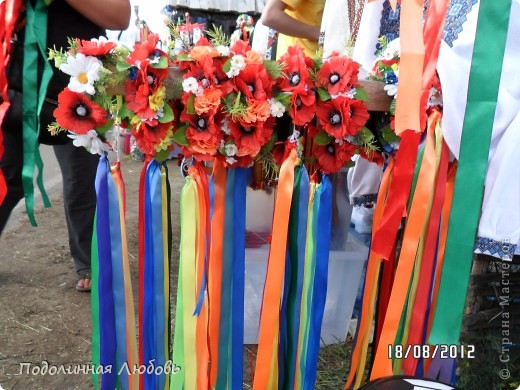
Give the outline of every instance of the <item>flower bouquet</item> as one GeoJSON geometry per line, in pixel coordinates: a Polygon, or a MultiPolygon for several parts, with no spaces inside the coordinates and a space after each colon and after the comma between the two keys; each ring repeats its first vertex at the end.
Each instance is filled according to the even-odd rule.
{"type": "Polygon", "coordinates": [[[49,127],[52,134],[62,131],[68,131],[76,146],[86,147],[91,153],[101,154],[113,148],[105,135],[115,126],[128,127],[134,137],[138,148],[145,154],[153,157],[158,160],[164,160],[169,154],[172,147],[173,124],[174,114],[171,101],[176,94],[172,79],[170,66],[172,65],[167,53],[157,48],[158,36],[154,34],[149,34],[147,40],[134,46],[132,50],[103,38],[87,41],[70,39],[68,51],[54,49],[50,51],[50,57],[59,69],[71,76],[68,87],[58,95],[58,107],[55,111],[56,122],[49,127]],[[166,85],[169,80],[171,85],[166,85]]]}
{"type": "Polygon", "coordinates": [[[271,140],[277,112],[271,108],[272,91],[276,81],[281,75],[280,66],[272,61],[263,60],[260,55],[252,50],[246,42],[239,40],[230,48],[222,34],[214,33],[211,44],[206,38],[201,38],[194,47],[177,56],[177,63],[185,72],[182,87],[183,93],[181,99],[183,106],[180,116],[180,125],[173,138],[181,147],[182,153],[187,157],[194,157],[199,160],[211,160],[215,158],[223,160],[227,167],[247,167],[252,165],[255,158],[260,152],[261,148],[271,140]]]}
{"type": "Polygon", "coordinates": [[[62,131],[69,131],[68,136],[73,139],[74,145],[84,147],[94,154],[101,154],[111,149],[106,136],[107,132],[116,124],[117,110],[117,102],[115,98],[107,93],[107,87],[121,82],[124,77],[116,68],[117,64],[125,59],[128,54],[128,49],[104,38],[88,40],[69,39],[69,47],[68,51],[53,49],[49,50],[49,58],[54,61],[56,67],[70,76],[69,85],[58,95],[58,108],[53,112],[57,121],[49,126],[50,133],[54,135],[62,131]]]}
{"type": "Polygon", "coordinates": [[[287,52],[280,60],[286,77],[281,79],[278,86],[281,91],[276,97],[279,102],[283,103],[291,118],[298,135],[303,133],[306,137],[304,149],[308,161],[316,164],[318,169],[324,173],[338,172],[343,166],[351,164],[351,157],[371,145],[366,138],[367,129],[363,127],[370,116],[364,102],[368,97],[359,83],[358,76],[359,64],[348,57],[333,53],[322,61],[320,52],[315,59],[308,58],[300,47],[290,47],[287,52]]]}

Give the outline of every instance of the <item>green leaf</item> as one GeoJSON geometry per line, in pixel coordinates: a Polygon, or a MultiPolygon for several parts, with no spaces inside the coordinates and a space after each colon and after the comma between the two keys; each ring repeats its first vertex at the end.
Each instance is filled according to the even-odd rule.
{"type": "Polygon", "coordinates": [[[168,66],[168,60],[166,57],[162,56],[161,56],[158,63],[153,63],[151,64],[153,68],[160,69],[166,69],[168,66]]]}
{"type": "Polygon", "coordinates": [[[388,143],[398,142],[401,140],[400,139],[391,128],[390,125],[389,125],[382,129],[382,138],[388,143]]]}
{"type": "Polygon", "coordinates": [[[320,100],[325,101],[327,101],[331,99],[331,96],[325,88],[321,87],[317,89],[317,90],[320,100]]]}
{"type": "Polygon", "coordinates": [[[263,60],[263,64],[266,69],[266,70],[274,79],[278,79],[284,75],[283,71],[284,67],[284,63],[279,63],[275,61],[269,60],[263,60]]]}
{"type": "Polygon", "coordinates": [[[121,72],[129,69],[133,66],[131,65],[126,62],[118,62],[116,65],[116,69],[121,72]]]}
{"type": "Polygon", "coordinates": [[[114,120],[112,119],[108,119],[105,125],[95,128],[98,133],[103,134],[104,134],[114,126],[114,120]]]}
{"type": "Polygon", "coordinates": [[[123,104],[120,110],[119,115],[122,118],[130,118],[134,116],[134,115],[132,111],[128,109],[126,104],[123,104]]]}
{"type": "Polygon", "coordinates": [[[223,72],[228,73],[230,71],[231,67],[231,62],[232,61],[228,60],[224,63],[223,68],[223,72]]]}
{"type": "Polygon", "coordinates": [[[316,136],[314,139],[314,142],[318,145],[323,146],[327,145],[332,141],[333,137],[332,137],[327,133],[323,130],[321,130],[316,136]]]}
{"type": "Polygon", "coordinates": [[[179,54],[176,58],[177,61],[189,61],[193,62],[194,60],[192,58],[185,54],[179,54]]]}
{"type": "Polygon", "coordinates": [[[288,109],[291,103],[291,95],[290,93],[280,92],[274,96],[275,99],[281,103],[288,109]]]}
{"type": "Polygon", "coordinates": [[[154,159],[159,162],[163,162],[167,159],[171,152],[172,151],[168,148],[165,150],[161,150],[155,153],[157,154],[154,155],[154,159]]]}
{"type": "Polygon", "coordinates": [[[389,112],[391,116],[395,116],[396,103],[396,99],[394,98],[391,103],[390,105],[389,112]]]}
{"type": "Polygon", "coordinates": [[[356,93],[355,95],[356,99],[364,101],[368,101],[369,99],[369,97],[366,91],[361,87],[356,87],[356,93]]]}
{"type": "Polygon", "coordinates": [[[194,106],[195,95],[191,94],[187,102],[186,112],[191,115],[197,114],[196,113],[194,106]]]}
{"type": "Polygon", "coordinates": [[[174,119],[174,114],[172,109],[168,103],[165,103],[164,105],[163,116],[159,118],[159,122],[161,123],[165,123],[172,122],[174,119]]]}
{"type": "Polygon", "coordinates": [[[189,146],[189,142],[186,136],[186,132],[187,126],[182,126],[174,133],[172,138],[175,143],[182,146],[189,146]]]}
{"type": "Polygon", "coordinates": [[[373,141],[375,137],[373,133],[366,127],[364,127],[356,134],[355,139],[360,141],[359,144],[363,145],[369,143],[373,141]]]}

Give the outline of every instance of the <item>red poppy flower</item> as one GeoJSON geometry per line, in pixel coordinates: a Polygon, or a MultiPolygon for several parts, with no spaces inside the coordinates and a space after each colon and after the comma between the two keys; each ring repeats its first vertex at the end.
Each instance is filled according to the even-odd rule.
{"type": "Polygon", "coordinates": [[[275,122],[274,118],[271,117],[264,122],[258,122],[250,124],[244,123],[238,123],[231,121],[229,124],[232,137],[233,136],[235,143],[239,150],[237,153],[238,156],[243,156],[248,155],[253,157],[257,155],[261,147],[267,143],[270,140],[275,122]]]}
{"type": "Polygon", "coordinates": [[[314,92],[311,90],[298,89],[300,90],[294,90],[291,97],[290,115],[293,120],[293,123],[298,126],[302,126],[310,122],[314,118],[316,111],[316,104],[315,106],[316,98],[314,92]]]}
{"type": "Polygon", "coordinates": [[[234,45],[230,48],[230,53],[234,54],[235,55],[241,55],[245,57],[247,52],[251,50],[251,48],[247,42],[242,40],[237,40],[234,45]]]}
{"type": "Polygon", "coordinates": [[[132,133],[135,138],[137,146],[145,155],[150,155],[152,156],[156,154],[155,146],[161,143],[166,137],[168,133],[172,126],[172,123],[161,123],[159,122],[155,125],[150,125],[143,122],[138,127],[134,127],[132,133]]]}
{"type": "Polygon", "coordinates": [[[214,83],[215,77],[216,69],[213,62],[211,57],[206,57],[202,60],[197,62],[191,62],[189,70],[184,77],[186,78],[190,77],[194,77],[199,83],[203,88],[207,88],[214,83]]]}
{"type": "Polygon", "coordinates": [[[287,52],[279,59],[284,65],[284,71],[287,77],[283,77],[280,84],[280,88],[285,91],[291,91],[298,88],[306,87],[310,81],[309,76],[309,67],[313,67],[313,61],[303,53],[303,49],[299,46],[292,46],[287,49],[287,52]]]}
{"type": "Polygon", "coordinates": [[[155,48],[159,40],[159,36],[156,34],[149,34],[147,40],[139,44],[134,45],[134,49],[127,58],[127,62],[132,65],[137,65],[144,62],[149,63],[149,57],[157,51],[162,54],[166,55],[165,53],[155,48]]]}
{"type": "Polygon", "coordinates": [[[323,173],[329,174],[337,172],[349,161],[355,153],[356,147],[344,141],[341,145],[337,143],[333,142],[327,145],[319,145],[315,144],[313,148],[313,155],[317,158],[319,167],[323,173]]]}
{"type": "Polygon", "coordinates": [[[107,54],[118,45],[114,42],[111,42],[107,40],[102,41],[98,41],[84,40],[76,39],[78,46],[78,53],[81,53],[85,55],[94,56],[102,56],[107,54]]]}
{"type": "Polygon", "coordinates": [[[244,69],[240,71],[239,75],[234,78],[234,81],[237,91],[239,91],[248,98],[254,98],[258,100],[265,100],[267,97],[267,93],[271,91],[272,87],[272,81],[266,70],[262,65],[256,64],[248,64],[244,69]]]}
{"type": "Polygon", "coordinates": [[[358,85],[358,80],[359,64],[346,56],[333,55],[324,62],[321,69],[317,73],[318,80],[326,87],[329,94],[336,95],[341,92],[346,92],[358,85]]]}
{"type": "Polygon", "coordinates": [[[209,113],[204,113],[200,115],[191,115],[183,111],[179,120],[188,124],[186,131],[186,137],[191,145],[188,148],[192,154],[212,156],[216,153],[225,134],[220,130],[215,121],[215,116],[209,113]]]}
{"type": "Polygon", "coordinates": [[[58,96],[58,107],[54,111],[54,116],[59,126],[76,134],[85,134],[90,130],[105,125],[107,121],[107,112],[101,107],[90,99],[84,94],[71,91],[66,87],[58,96]]]}
{"type": "Polygon", "coordinates": [[[162,80],[168,76],[168,69],[156,69],[148,66],[143,69],[138,70],[136,79],[132,81],[128,80],[126,84],[126,99],[128,109],[143,118],[153,118],[156,113],[150,106],[149,101],[149,96],[153,94],[160,85],[162,80]]]}
{"type": "Polygon", "coordinates": [[[341,139],[349,135],[354,136],[365,124],[369,117],[368,111],[362,101],[350,99],[343,96],[338,96],[337,98],[324,102],[319,101],[317,106],[316,113],[321,125],[326,132],[338,139],[341,139]]]}

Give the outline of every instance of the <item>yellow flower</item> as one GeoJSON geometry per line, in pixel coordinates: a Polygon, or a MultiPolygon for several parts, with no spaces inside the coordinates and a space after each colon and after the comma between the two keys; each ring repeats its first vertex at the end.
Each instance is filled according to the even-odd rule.
{"type": "Polygon", "coordinates": [[[149,96],[149,104],[151,109],[155,111],[158,111],[160,107],[164,106],[164,100],[166,95],[166,91],[164,86],[162,86],[156,90],[155,93],[149,96]]]}
{"type": "Polygon", "coordinates": [[[171,147],[173,140],[173,126],[170,126],[164,139],[162,139],[160,143],[156,144],[154,147],[156,152],[160,152],[160,151],[169,149],[171,147]]]}
{"type": "Polygon", "coordinates": [[[140,117],[138,115],[134,115],[131,119],[130,121],[131,125],[135,125],[134,127],[138,132],[141,126],[142,121],[140,117]]]}

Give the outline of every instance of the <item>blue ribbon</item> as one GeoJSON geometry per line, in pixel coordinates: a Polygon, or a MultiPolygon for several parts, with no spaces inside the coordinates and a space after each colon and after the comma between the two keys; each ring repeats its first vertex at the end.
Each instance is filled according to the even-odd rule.
{"type": "Polygon", "coordinates": [[[310,314],[310,325],[306,368],[304,385],[304,389],[314,389],[317,368],[318,356],[320,345],[320,336],[326,298],[330,244],[332,212],[332,188],[330,180],[327,175],[323,175],[322,182],[317,191],[319,191],[318,217],[317,226],[316,256],[314,278],[313,295],[310,314]]]}
{"type": "Polygon", "coordinates": [[[234,390],[242,390],[243,386],[243,354],[244,332],[244,301],[245,279],[245,244],[246,222],[246,192],[250,177],[251,169],[247,168],[236,168],[235,179],[233,212],[234,216],[233,233],[233,270],[232,293],[232,319],[231,372],[231,384],[230,388],[234,390]]]}
{"type": "MultiPolygon", "coordinates": [[[[162,186],[162,175],[160,163],[154,161],[149,165],[153,165],[150,174],[147,188],[149,188],[151,193],[152,207],[152,219],[151,217],[153,236],[153,287],[154,311],[153,320],[154,324],[153,333],[153,339],[155,355],[155,367],[164,367],[166,362],[165,340],[166,326],[164,284],[164,259],[165,255],[164,251],[163,211],[162,186]]],[[[159,375],[153,374],[156,387],[154,389],[163,389],[166,382],[166,376],[164,372],[159,375]]]]}
{"type": "MultiPolygon", "coordinates": [[[[144,313],[143,326],[144,360],[143,364],[148,365],[153,360],[157,361],[156,336],[156,330],[155,325],[156,321],[155,282],[155,269],[156,243],[154,240],[154,236],[156,229],[154,226],[154,207],[156,207],[154,195],[154,190],[157,186],[156,179],[159,166],[156,161],[152,161],[147,167],[145,181],[146,181],[145,192],[145,237],[144,282],[144,313]]],[[[155,375],[147,372],[144,377],[145,388],[155,389],[157,381],[155,375]]]]}
{"type": "MultiPolygon", "coordinates": [[[[125,362],[128,362],[127,350],[126,313],[126,305],[124,279],[122,248],[122,236],[120,220],[120,207],[119,203],[118,190],[111,174],[107,176],[108,186],[109,217],[110,223],[109,223],[111,243],[111,256],[113,273],[112,278],[113,285],[112,289],[114,300],[116,337],[117,345],[117,365],[116,372],[119,373],[125,362]]],[[[125,370],[122,375],[118,376],[123,389],[128,389],[128,377],[125,370]]]]}
{"type": "Polygon", "coordinates": [[[108,178],[109,170],[107,158],[106,154],[103,154],[98,165],[95,184],[97,199],[97,209],[96,230],[98,241],[99,267],[99,274],[98,289],[99,293],[100,345],[100,364],[103,369],[101,385],[102,390],[106,389],[111,390],[116,388],[117,380],[116,371],[112,369],[110,373],[105,369],[109,367],[115,367],[116,359],[116,337],[114,303],[114,299],[112,291],[112,260],[109,212],[108,178]]]}
{"type": "Polygon", "coordinates": [[[234,199],[235,177],[236,169],[228,169],[227,174],[225,201],[224,237],[222,283],[221,294],[221,311],[219,331],[218,366],[216,388],[221,389],[227,388],[228,376],[229,357],[230,352],[229,347],[230,334],[232,330],[231,325],[232,321],[231,316],[233,264],[234,242],[234,199]]]}

